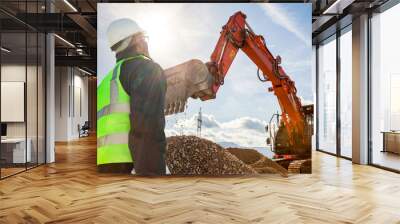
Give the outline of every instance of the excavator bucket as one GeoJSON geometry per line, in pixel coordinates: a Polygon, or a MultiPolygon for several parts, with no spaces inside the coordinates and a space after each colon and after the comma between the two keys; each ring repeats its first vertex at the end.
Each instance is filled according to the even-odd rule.
{"type": "Polygon", "coordinates": [[[165,105],[164,111],[165,115],[175,114],[185,111],[185,106],[189,97],[196,98],[201,98],[204,96],[209,96],[213,95],[212,89],[213,81],[213,77],[209,72],[207,67],[202,61],[195,59],[191,60],[167,69],[164,71],[167,81],[167,87],[165,105]]]}

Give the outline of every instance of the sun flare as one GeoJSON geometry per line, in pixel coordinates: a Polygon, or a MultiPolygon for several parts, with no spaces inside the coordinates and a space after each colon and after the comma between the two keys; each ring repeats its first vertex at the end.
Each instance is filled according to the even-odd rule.
{"type": "Polygon", "coordinates": [[[166,54],[166,52],[170,52],[174,44],[174,38],[173,40],[174,31],[172,27],[173,21],[171,21],[171,15],[168,15],[168,13],[160,12],[155,12],[154,14],[144,18],[140,24],[145,31],[148,37],[149,45],[149,50],[153,57],[158,57],[162,56],[166,54]]]}

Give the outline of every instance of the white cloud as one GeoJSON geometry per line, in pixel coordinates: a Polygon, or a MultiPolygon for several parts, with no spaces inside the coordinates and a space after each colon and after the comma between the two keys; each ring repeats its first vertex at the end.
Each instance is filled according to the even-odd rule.
{"type": "Polygon", "coordinates": [[[259,4],[266,14],[271,18],[273,22],[281,26],[291,32],[298,38],[302,41],[307,45],[311,45],[311,41],[310,37],[306,36],[306,33],[303,33],[299,28],[298,30],[299,24],[297,24],[296,19],[291,16],[290,15],[288,11],[284,9],[281,5],[277,4],[259,4]]]}
{"type": "MultiPolygon", "coordinates": [[[[266,122],[255,118],[247,117],[242,117],[226,122],[219,122],[211,115],[203,114],[202,137],[215,142],[230,142],[241,146],[250,147],[260,147],[265,146],[265,140],[267,136],[265,130],[266,122]]],[[[187,119],[178,119],[171,127],[167,127],[165,132],[167,136],[180,135],[180,134],[189,135],[197,135],[197,114],[187,119]]]]}
{"type": "Polygon", "coordinates": [[[222,124],[222,127],[230,129],[244,129],[256,131],[260,132],[264,132],[265,126],[265,122],[259,120],[259,119],[247,117],[243,117],[236,119],[222,124]]]}

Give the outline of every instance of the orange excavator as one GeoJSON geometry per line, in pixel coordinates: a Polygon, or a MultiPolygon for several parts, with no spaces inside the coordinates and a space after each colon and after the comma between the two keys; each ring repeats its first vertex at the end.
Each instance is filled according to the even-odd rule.
{"type": "Polygon", "coordinates": [[[258,67],[257,73],[259,80],[265,82],[270,81],[272,85],[268,90],[276,95],[281,109],[281,116],[279,128],[274,139],[274,150],[277,158],[281,157],[290,160],[297,159],[310,158],[311,150],[312,118],[312,110],[310,114],[310,106],[302,106],[301,102],[297,94],[295,83],[286,73],[280,65],[281,61],[280,56],[274,57],[266,46],[263,36],[256,34],[246,21],[246,15],[241,12],[236,12],[222,28],[221,34],[214,50],[211,56],[211,60],[205,64],[198,60],[193,60],[166,70],[167,84],[169,89],[184,91],[177,103],[176,96],[172,97],[173,93],[167,91],[167,97],[166,114],[170,114],[183,111],[186,100],[185,97],[200,98],[202,101],[216,98],[217,91],[224,82],[225,77],[237,53],[240,48],[258,67]],[[186,88],[179,88],[179,85],[184,85],[186,88]],[[171,102],[173,97],[176,102],[171,102]],[[175,85],[176,88],[169,88],[175,85]]]}

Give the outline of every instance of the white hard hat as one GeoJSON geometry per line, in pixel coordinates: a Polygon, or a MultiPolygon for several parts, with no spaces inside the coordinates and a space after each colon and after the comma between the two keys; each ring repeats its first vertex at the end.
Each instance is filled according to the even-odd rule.
{"type": "Polygon", "coordinates": [[[144,33],[144,30],[134,21],[130,19],[125,18],[123,19],[119,19],[112,22],[109,26],[107,30],[107,35],[110,48],[119,42],[130,36],[141,33],[141,32],[144,33]]]}

